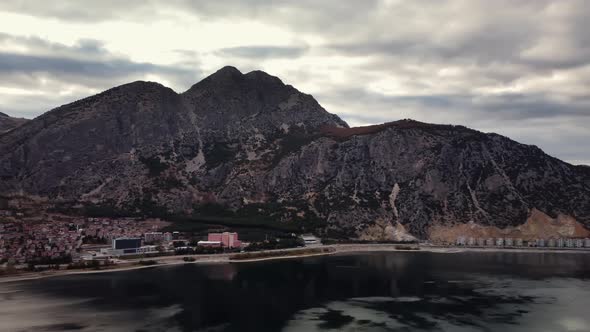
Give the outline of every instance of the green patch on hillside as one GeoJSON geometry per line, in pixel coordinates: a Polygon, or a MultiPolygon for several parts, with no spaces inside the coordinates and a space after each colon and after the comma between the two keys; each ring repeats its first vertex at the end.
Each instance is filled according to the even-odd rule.
{"type": "Polygon", "coordinates": [[[315,140],[318,136],[314,135],[294,133],[294,134],[287,135],[280,140],[280,146],[279,150],[275,155],[271,163],[272,167],[276,166],[283,158],[289,155],[297,152],[301,150],[301,148],[315,140]]]}
{"type": "Polygon", "coordinates": [[[170,176],[166,177],[160,177],[156,179],[155,184],[160,188],[164,190],[169,190],[183,187],[183,185],[182,181],[174,177],[170,176]]]}
{"type": "Polygon", "coordinates": [[[147,192],[141,197],[137,198],[132,202],[121,205],[117,205],[115,201],[110,200],[95,204],[88,202],[84,203],[81,211],[83,216],[92,217],[98,217],[113,218],[128,217],[147,218],[145,217],[161,218],[165,219],[170,215],[166,207],[159,204],[154,200],[151,192],[147,192]]]}
{"type": "Polygon", "coordinates": [[[169,165],[166,163],[161,161],[159,157],[160,156],[155,155],[157,156],[145,157],[140,156],[139,159],[148,169],[149,173],[150,176],[154,177],[158,176],[167,169],[168,169],[169,165]]]}
{"type": "Polygon", "coordinates": [[[224,205],[209,203],[195,207],[191,216],[184,216],[176,215],[168,218],[175,223],[168,228],[181,231],[200,232],[204,230],[218,227],[232,229],[253,230],[257,233],[263,232],[296,233],[309,232],[325,226],[325,221],[311,217],[311,213],[306,213],[306,217],[298,217],[290,218],[286,221],[282,221],[281,217],[288,213],[283,206],[277,203],[255,204],[250,204],[236,211],[230,209],[224,205]]]}
{"type": "Polygon", "coordinates": [[[231,161],[234,160],[236,152],[226,143],[219,143],[210,146],[210,147],[205,149],[204,152],[207,167],[214,168],[218,166],[231,161]]]}
{"type": "Polygon", "coordinates": [[[133,217],[137,215],[134,211],[123,208],[117,206],[114,201],[107,201],[98,204],[90,203],[84,203],[81,211],[83,215],[87,217],[102,218],[112,218],[129,217],[133,217]]]}

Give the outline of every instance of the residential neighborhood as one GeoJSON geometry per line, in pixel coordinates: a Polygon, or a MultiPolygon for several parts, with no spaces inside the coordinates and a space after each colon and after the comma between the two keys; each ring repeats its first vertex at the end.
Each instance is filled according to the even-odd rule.
{"type": "Polygon", "coordinates": [[[91,251],[99,247],[108,247],[116,238],[127,237],[153,237],[154,230],[162,227],[168,224],[156,220],[144,221],[127,218],[114,219],[108,218],[81,218],[73,220],[53,220],[46,222],[27,222],[18,220],[0,221],[0,264],[13,264],[40,263],[44,264],[67,263],[80,258],[87,251],[91,251]]]}

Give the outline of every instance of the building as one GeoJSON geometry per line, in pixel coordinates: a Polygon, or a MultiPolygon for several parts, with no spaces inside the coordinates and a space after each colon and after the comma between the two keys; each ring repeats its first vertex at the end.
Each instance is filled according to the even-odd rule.
{"type": "Polygon", "coordinates": [[[559,247],[563,247],[565,246],[565,242],[563,238],[558,238],[556,242],[556,246],[559,247]]]}
{"type": "Polygon", "coordinates": [[[208,236],[207,242],[221,242],[222,247],[227,248],[240,248],[241,246],[241,242],[238,238],[238,234],[234,232],[232,233],[228,232],[224,232],[222,233],[209,233],[208,236]]]}
{"type": "Polygon", "coordinates": [[[464,236],[460,236],[458,237],[457,237],[456,241],[456,245],[461,246],[465,246],[466,242],[466,238],[464,236]]]}
{"type": "Polygon", "coordinates": [[[222,246],[222,242],[220,241],[198,241],[197,245],[201,247],[216,248],[221,248],[222,246]]]}
{"type": "Polygon", "coordinates": [[[548,247],[554,247],[556,246],[556,242],[555,239],[552,238],[548,240],[548,247]]]}
{"type": "Polygon", "coordinates": [[[523,245],[523,239],[521,238],[517,238],[515,241],[515,245],[519,247],[522,247],[523,245]]]}
{"type": "Polygon", "coordinates": [[[137,248],[136,253],[140,254],[141,253],[158,253],[157,246],[149,245],[151,246],[143,246],[139,248],[137,248]]]}
{"type": "Polygon", "coordinates": [[[496,241],[496,246],[504,246],[504,239],[502,238],[497,238],[496,241]]]}
{"type": "Polygon", "coordinates": [[[590,248],[590,238],[586,238],[585,240],[584,238],[584,247],[589,248],[590,248]]]}
{"type": "Polygon", "coordinates": [[[584,243],[583,239],[576,239],[575,242],[575,247],[578,248],[582,248],[584,244],[584,243]]]}
{"type": "Polygon", "coordinates": [[[112,249],[117,250],[136,249],[141,247],[141,239],[139,238],[115,238],[117,239],[113,239],[112,245],[112,249]]]}
{"type": "Polygon", "coordinates": [[[546,245],[545,239],[538,239],[537,242],[537,246],[540,247],[545,247],[546,245]]]}
{"type": "Polygon", "coordinates": [[[144,234],[144,242],[147,243],[155,243],[164,241],[164,234],[161,232],[149,232],[144,234]]]}
{"type": "Polygon", "coordinates": [[[485,244],[485,239],[483,238],[477,238],[477,240],[476,241],[478,246],[484,246],[485,244]]]}
{"type": "Polygon", "coordinates": [[[305,245],[314,245],[319,244],[319,241],[315,236],[311,235],[303,235],[302,238],[304,241],[305,245]]]}
{"type": "Polygon", "coordinates": [[[514,243],[512,238],[505,238],[505,246],[512,247],[514,243]]]}
{"type": "MultiPolygon", "coordinates": [[[[133,248],[133,247],[117,249],[113,248],[101,248],[98,254],[93,255],[93,257],[100,257],[105,258],[112,257],[116,257],[128,255],[142,254],[151,253],[157,253],[158,251],[156,246],[138,246],[140,247],[133,248]]],[[[119,247],[127,247],[127,245],[121,245],[120,243],[119,247]]],[[[115,243],[117,239],[116,239],[112,242],[115,243]]]]}
{"type": "Polygon", "coordinates": [[[475,238],[473,237],[469,237],[468,240],[468,246],[475,246],[476,242],[475,238]]]}
{"type": "Polygon", "coordinates": [[[494,239],[490,237],[490,239],[489,237],[486,241],[486,245],[489,246],[493,246],[494,244],[494,239]]]}
{"type": "Polygon", "coordinates": [[[566,239],[565,243],[566,247],[571,248],[572,248],[576,245],[575,244],[573,239],[566,239]]]}

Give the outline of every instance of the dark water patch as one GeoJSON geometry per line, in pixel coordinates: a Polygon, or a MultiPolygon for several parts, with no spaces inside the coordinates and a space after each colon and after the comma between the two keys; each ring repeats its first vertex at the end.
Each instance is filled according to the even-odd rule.
{"type": "Polygon", "coordinates": [[[508,254],[482,253],[440,254],[414,252],[410,253],[370,253],[251,263],[206,265],[186,265],[120,272],[58,277],[14,284],[20,291],[2,298],[0,332],[25,330],[40,325],[34,322],[29,326],[23,317],[37,317],[49,326],[74,322],[88,330],[110,330],[114,327],[130,327],[124,331],[197,331],[201,330],[222,331],[301,331],[355,329],[359,330],[418,331],[447,330],[484,331],[489,330],[528,331],[535,327],[559,331],[586,326],[589,318],[578,312],[590,305],[590,255],[512,253],[508,254]],[[93,313],[100,313],[102,317],[94,319],[93,313]],[[49,311],[55,314],[38,315],[49,311]],[[22,310],[10,310],[11,306],[22,310]]]}
{"type": "Polygon", "coordinates": [[[68,331],[75,331],[84,329],[86,326],[76,323],[63,323],[59,324],[53,324],[41,326],[36,326],[31,329],[31,331],[47,332],[68,331]]]}

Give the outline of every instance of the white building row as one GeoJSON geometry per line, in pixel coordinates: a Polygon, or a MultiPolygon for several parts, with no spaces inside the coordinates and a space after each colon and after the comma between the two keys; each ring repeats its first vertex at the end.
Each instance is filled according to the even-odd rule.
{"type": "Polygon", "coordinates": [[[556,247],[579,248],[590,248],[590,239],[588,238],[583,239],[579,238],[561,238],[537,239],[530,241],[525,241],[521,238],[502,238],[504,237],[494,238],[490,237],[486,238],[480,238],[460,236],[456,238],[456,245],[461,246],[486,246],[509,247],[520,247],[524,246],[535,247],[556,247]]]}

